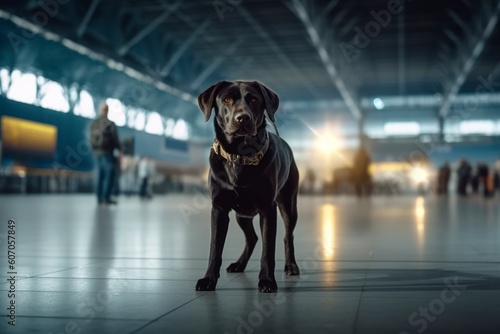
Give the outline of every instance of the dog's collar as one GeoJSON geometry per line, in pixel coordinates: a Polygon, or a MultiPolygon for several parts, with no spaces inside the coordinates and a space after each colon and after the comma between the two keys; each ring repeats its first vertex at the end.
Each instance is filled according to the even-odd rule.
{"type": "Polygon", "coordinates": [[[269,146],[269,138],[266,134],[266,139],[263,147],[256,153],[250,156],[241,155],[228,153],[223,147],[219,141],[219,140],[215,139],[212,146],[213,151],[217,154],[221,156],[228,161],[240,165],[250,165],[255,166],[259,165],[260,161],[264,156],[269,146]]]}

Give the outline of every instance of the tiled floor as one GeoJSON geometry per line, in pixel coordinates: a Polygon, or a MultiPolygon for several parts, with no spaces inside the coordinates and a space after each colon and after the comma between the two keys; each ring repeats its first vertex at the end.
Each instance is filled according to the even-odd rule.
{"type": "MultiPolygon", "coordinates": [[[[303,274],[298,278],[287,278],[281,272],[284,262],[282,242],[283,226],[278,226],[277,275],[279,290],[277,294],[260,294],[257,290],[260,241],[245,274],[222,273],[216,292],[195,292],[196,279],[203,277],[206,268],[209,242],[209,204],[203,196],[175,195],[155,198],[147,203],[135,198],[121,198],[118,207],[98,207],[93,196],[75,195],[14,196],[2,195],[0,199],[1,314],[8,315],[8,304],[7,223],[10,218],[16,222],[16,327],[10,326],[7,317],[3,316],[0,325],[1,333],[288,333],[339,333],[368,334],[437,333],[500,334],[500,200],[483,198],[381,197],[360,201],[354,198],[300,197],[299,225],[296,230],[296,255],[303,274]]],[[[224,254],[223,268],[240,255],[244,236],[236,224],[231,224],[224,254]]]]}

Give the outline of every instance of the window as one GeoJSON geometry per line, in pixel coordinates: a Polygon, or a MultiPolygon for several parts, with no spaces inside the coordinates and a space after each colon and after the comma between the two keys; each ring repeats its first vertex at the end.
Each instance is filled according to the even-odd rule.
{"type": "Polygon", "coordinates": [[[131,128],[135,128],[135,123],[137,114],[140,112],[138,109],[132,108],[127,108],[126,115],[127,113],[127,127],[131,128]]]}
{"type": "Polygon", "coordinates": [[[143,130],[145,126],[146,120],[145,112],[144,111],[140,111],[136,114],[135,121],[135,129],[141,131],[143,130]]]}
{"type": "Polygon", "coordinates": [[[495,125],[494,121],[488,120],[470,120],[468,121],[461,121],[459,127],[460,134],[464,135],[473,134],[493,135],[495,132],[495,125]]]}
{"type": "Polygon", "coordinates": [[[188,128],[187,124],[184,120],[180,119],[176,122],[173,132],[172,137],[176,139],[183,140],[187,140],[188,138],[188,128]]]}
{"type": "Polygon", "coordinates": [[[93,99],[89,92],[85,90],[82,90],[79,95],[79,100],[74,109],[74,114],[77,115],[89,118],[94,118],[96,115],[94,103],[93,99]]]}
{"type": "Polygon", "coordinates": [[[419,123],[415,122],[388,122],[384,124],[384,133],[388,136],[403,136],[416,135],[420,134],[420,127],[419,123]]]}
{"type": "Polygon", "coordinates": [[[10,82],[10,74],[8,69],[4,68],[3,67],[0,71],[0,79],[1,85],[0,89],[5,93],[7,92],[10,82]]]}
{"type": "Polygon", "coordinates": [[[125,109],[123,105],[120,101],[116,99],[108,98],[106,102],[109,108],[108,114],[108,118],[112,121],[118,126],[123,126],[126,124],[126,120],[125,109]]]}
{"type": "Polygon", "coordinates": [[[41,83],[40,92],[41,99],[40,102],[40,106],[44,108],[64,112],[68,112],[70,108],[69,104],[65,96],[63,87],[60,84],[53,81],[46,81],[39,77],[39,83],[41,83]]]}
{"type": "Polygon", "coordinates": [[[165,125],[165,135],[172,138],[175,125],[175,121],[176,120],[168,118],[165,125]]]}
{"type": "Polygon", "coordinates": [[[150,112],[147,119],[147,123],[145,127],[145,132],[153,134],[161,135],[164,133],[163,124],[163,120],[161,116],[156,112],[150,112]]]}
{"type": "Polygon", "coordinates": [[[34,104],[36,102],[37,84],[37,79],[35,75],[30,73],[23,73],[18,70],[13,70],[11,79],[12,81],[11,87],[7,95],[7,98],[17,101],[30,104],[34,104]]]}

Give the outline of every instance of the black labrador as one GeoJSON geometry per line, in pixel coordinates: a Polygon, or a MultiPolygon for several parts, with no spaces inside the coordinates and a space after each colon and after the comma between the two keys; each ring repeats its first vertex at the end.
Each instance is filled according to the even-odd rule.
{"type": "Polygon", "coordinates": [[[212,200],[211,223],[211,242],[208,268],[205,276],[196,283],[196,290],[203,291],[215,290],[222,261],[222,253],[228,229],[230,211],[235,210],[238,224],[245,234],[246,244],[242,254],[239,259],[227,268],[227,272],[243,272],[252,253],[258,239],[252,223],[253,217],[259,214],[263,245],[258,287],[260,292],[277,292],[277,284],[274,276],[277,215],[278,206],[285,224],[285,274],[290,275],[300,275],[294,254],[293,233],[297,220],[297,198],[299,175],[291,149],[285,141],[276,135],[266,130],[265,113],[272,123],[279,104],[279,99],[277,95],[259,82],[237,81],[233,82],[221,81],[201,93],[198,98],[198,104],[205,117],[205,121],[209,120],[213,108],[215,112],[214,124],[216,136],[210,154],[209,192],[212,200]]]}

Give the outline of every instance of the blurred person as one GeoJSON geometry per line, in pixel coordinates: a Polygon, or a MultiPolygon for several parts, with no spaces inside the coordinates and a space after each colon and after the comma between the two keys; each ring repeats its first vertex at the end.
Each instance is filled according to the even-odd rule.
{"type": "Polygon", "coordinates": [[[137,176],[138,158],[130,156],[123,156],[120,163],[122,176],[122,190],[125,195],[130,195],[136,191],[137,187],[136,188],[137,182],[137,176]]]}
{"type": "Polygon", "coordinates": [[[462,196],[466,196],[467,194],[467,186],[469,182],[471,175],[471,167],[469,163],[464,159],[460,159],[459,166],[457,171],[458,177],[458,181],[457,190],[458,194],[462,196]]]}
{"type": "Polygon", "coordinates": [[[315,189],[316,177],[316,176],[313,170],[312,169],[308,169],[306,172],[306,174],[304,180],[304,191],[308,194],[313,194],[315,189]]]}
{"type": "Polygon", "coordinates": [[[472,190],[473,193],[476,194],[479,192],[480,176],[479,178],[479,167],[480,165],[479,164],[471,170],[471,177],[470,182],[472,190]]]}
{"type": "Polygon", "coordinates": [[[451,169],[449,163],[445,162],[443,166],[439,169],[438,176],[438,187],[437,192],[438,194],[447,195],[448,193],[448,185],[451,173],[451,169]]]}
{"type": "Polygon", "coordinates": [[[485,197],[489,197],[492,195],[493,191],[493,175],[490,175],[490,171],[489,168],[486,164],[479,164],[478,168],[478,172],[479,182],[482,186],[483,192],[483,196],[485,197]]]}
{"type": "Polygon", "coordinates": [[[493,177],[494,181],[494,193],[496,193],[496,191],[500,191],[500,159],[498,159],[495,161],[494,168],[494,173],[493,177]]]}
{"type": "Polygon", "coordinates": [[[371,191],[371,177],[369,172],[369,168],[371,160],[365,148],[361,145],[355,155],[354,160],[354,165],[352,171],[352,177],[356,192],[357,196],[360,197],[364,195],[370,195],[371,191]]]}
{"type": "Polygon", "coordinates": [[[497,170],[495,170],[493,176],[493,188],[494,188],[493,192],[494,194],[498,191],[500,191],[500,172],[497,170]]]}
{"type": "Polygon", "coordinates": [[[138,170],[139,179],[141,183],[139,195],[142,199],[150,199],[152,196],[149,190],[149,180],[154,176],[155,172],[155,166],[153,161],[149,157],[145,156],[139,161],[138,170]]]}
{"type": "Polygon", "coordinates": [[[96,159],[98,172],[96,190],[99,205],[100,204],[117,204],[111,198],[113,187],[115,185],[116,171],[118,164],[118,158],[120,154],[120,143],[118,139],[117,127],[112,121],[108,119],[108,114],[109,108],[107,104],[102,104],[100,110],[100,114],[92,123],[90,129],[90,136],[92,149],[96,159]]]}

